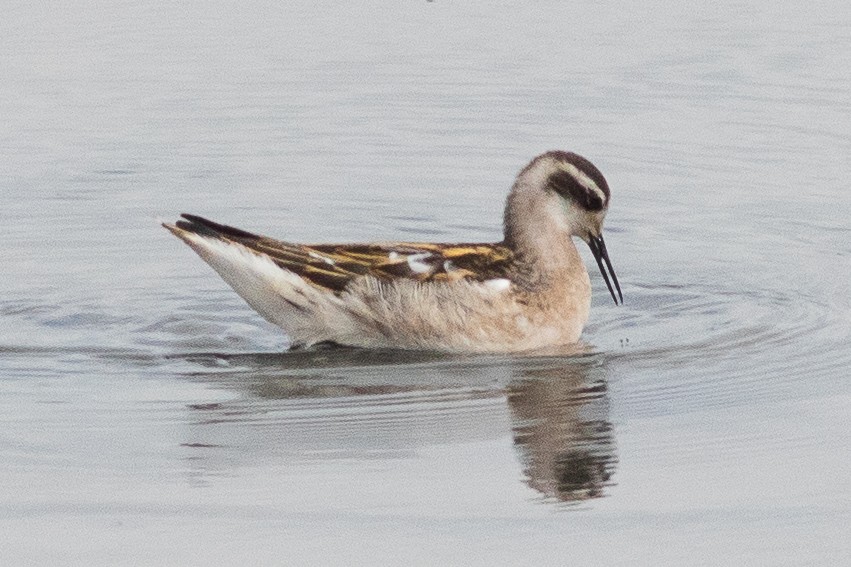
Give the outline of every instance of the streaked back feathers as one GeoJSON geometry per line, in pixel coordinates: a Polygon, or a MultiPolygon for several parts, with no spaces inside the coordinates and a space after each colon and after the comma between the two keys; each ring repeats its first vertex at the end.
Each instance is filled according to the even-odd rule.
{"type": "Polygon", "coordinates": [[[510,269],[513,255],[510,249],[500,244],[453,244],[400,242],[365,244],[292,244],[214,222],[199,216],[185,214],[175,225],[180,229],[228,242],[235,242],[251,250],[268,256],[275,264],[296,274],[315,286],[337,293],[342,292],[353,279],[363,275],[389,281],[400,278],[423,282],[455,281],[461,279],[483,281],[506,277],[510,269]]]}

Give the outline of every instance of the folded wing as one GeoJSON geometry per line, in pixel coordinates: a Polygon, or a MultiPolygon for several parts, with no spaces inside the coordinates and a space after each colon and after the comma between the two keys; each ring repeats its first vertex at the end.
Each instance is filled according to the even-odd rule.
{"type": "Polygon", "coordinates": [[[460,279],[483,281],[505,278],[512,260],[511,250],[500,244],[453,244],[400,242],[371,244],[307,245],[288,243],[217,223],[198,216],[185,214],[176,224],[178,228],[203,236],[237,243],[253,251],[266,255],[278,266],[298,275],[313,286],[337,293],[343,291],[352,279],[362,276],[372,276],[381,280],[404,278],[422,282],[454,281],[460,279]]]}

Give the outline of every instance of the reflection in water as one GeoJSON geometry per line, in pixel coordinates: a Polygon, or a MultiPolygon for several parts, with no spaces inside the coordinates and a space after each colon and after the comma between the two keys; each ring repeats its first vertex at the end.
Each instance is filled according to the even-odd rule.
{"type": "Polygon", "coordinates": [[[615,446],[611,424],[608,420],[608,403],[605,376],[594,378],[595,374],[602,374],[602,369],[581,361],[572,361],[558,367],[541,369],[526,369],[520,379],[511,383],[508,388],[508,402],[511,409],[515,444],[521,454],[528,485],[543,494],[564,501],[576,501],[603,496],[603,487],[609,484],[616,464],[615,446]]]}
{"type": "Polygon", "coordinates": [[[263,355],[193,355],[186,358],[206,368],[188,377],[242,392],[242,399],[221,403],[192,405],[193,424],[183,447],[196,451],[191,456],[194,474],[213,473],[271,459],[293,464],[337,459],[412,459],[418,450],[441,445],[496,439],[511,434],[521,461],[526,484],[549,499],[571,502],[600,497],[611,480],[617,458],[611,425],[608,420],[608,403],[604,369],[598,357],[578,354],[521,358],[489,357],[450,357],[440,354],[334,349],[263,355]]]}

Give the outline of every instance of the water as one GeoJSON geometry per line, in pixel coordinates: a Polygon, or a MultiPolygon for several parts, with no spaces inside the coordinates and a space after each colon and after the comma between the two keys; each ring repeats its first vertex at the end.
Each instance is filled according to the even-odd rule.
{"type": "Polygon", "coordinates": [[[851,359],[851,96],[851,9],[834,3],[643,3],[634,7],[556,3],[450,2],[273,3],[257,2],[6,4],[0,28],[0,518],[2,565],[79,564],[626,564],[844,565],[849,563],[851,359]],[[157,225],[185,211],[295,241],[426,240],[497,240],[504,197],[516,172],[535,154],[556,147],[588,155],[606,175],[613,190],[607,241],[627,304],[615,308],[596,273],[591,318],[582,346],[543,357],[469,357],[332,350],[283,354],[286,338],[254,315],[195,255],[157,225]]]}

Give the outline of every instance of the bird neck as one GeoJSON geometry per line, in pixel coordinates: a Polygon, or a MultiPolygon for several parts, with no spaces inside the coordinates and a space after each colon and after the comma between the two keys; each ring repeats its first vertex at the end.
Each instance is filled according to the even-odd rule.
{"type": "Polygon", "coordinates": [[[504,243],[514,254],[514,281],[527,289],[548,288],[561,285],[565,282],[583,278],[587,271],[580,255],[569,233],[566,229],[562,211],[556,210],[559,204],[539,189],[533,190],[518,184],[509,196],[504,217],[504,243]]]}

